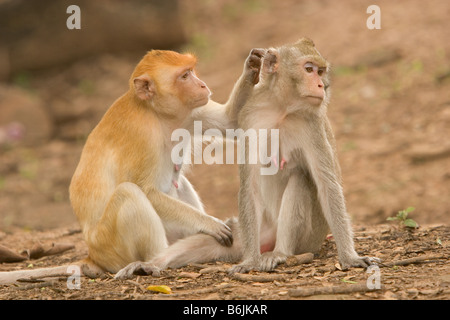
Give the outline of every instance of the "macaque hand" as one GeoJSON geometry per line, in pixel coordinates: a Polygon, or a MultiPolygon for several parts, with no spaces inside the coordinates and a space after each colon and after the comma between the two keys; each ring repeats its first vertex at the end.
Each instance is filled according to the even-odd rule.
{"type": "Polygon", "coordinates": [[[254,85],[256,85],[259,81],[260,70],[261,70],[262,59],[264,55],[266,50],[258,48],[255,48],[251,50],[251,51],[245,62],[245,67],[244,71],[246,75],[246,79],[247,79],[254,85]]]}
{"type": "Polygon", "coordinates": [[[208,218],[207,227],[200,230],[201,233],[204,233],[209,235],[216,239],[220,244],[228,247],[232,246],[233,242],[232,232],[230,228],[225,223],[218,219],[214,217],[210,216],[205,216],[208,218]]]}

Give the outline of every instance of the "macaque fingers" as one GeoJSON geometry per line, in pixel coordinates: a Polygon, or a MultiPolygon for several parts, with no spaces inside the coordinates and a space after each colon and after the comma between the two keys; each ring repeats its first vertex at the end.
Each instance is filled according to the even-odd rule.
{"type": "Polygon", "coordinates": [[[253,76],[252,81],[253,84],[257,84],[259,81],[259,77],[262,61],[265,51],[265,49],[262,49],[256,48],[251,50],[249,57],[248,56],[246,65],[250,70],[251,71],[253,76]]]}
{"type": "Polygon", "coordinates": [[[221,245],[229,247],[232,246],[233,242],[233,237],[232,232],[229,226],[228,226],[221,221],[215,218],[216,222],[216,223],[215,227],[210,230],[206,229],[201,231],[201,232],[209,235],[216,239],[221,245]]]}

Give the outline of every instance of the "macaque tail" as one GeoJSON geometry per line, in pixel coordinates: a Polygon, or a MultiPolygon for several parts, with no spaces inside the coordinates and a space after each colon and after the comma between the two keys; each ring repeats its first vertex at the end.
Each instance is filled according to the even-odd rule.
{"type": "Polygon", "coordinates": [[[96,278],[102,276],[104,272],[88,258],[84,259],[84,260],[76,262],[72,264],[54,267],[43,268],[28,270],[23,270],[0,272],[0,285],[11,284],[20,282],[20,280],[24,281],[22,282],[45,279],[43,278],[61,277],[74,275],[75,270],[79,270],[79,275],[82,276],[84,275],[91,278],[96,278]]]}

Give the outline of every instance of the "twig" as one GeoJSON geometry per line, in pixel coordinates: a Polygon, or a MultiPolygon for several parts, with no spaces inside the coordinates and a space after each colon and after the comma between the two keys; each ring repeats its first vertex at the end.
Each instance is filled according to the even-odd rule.
{"type": "Polygon", "coordinates": [[[442,259],[445,257],[441,255],[430,256],[424,255],[426,256],[420,256],[411,258],[388,262],[380,264],[380,266],[388,267],[397,266],[402,266],[412,264],[423,263],[428,260],[433,260],[442,259]]]}
{"type": "Polygon", "coordinates": [[[66,273],[61,273],[57,274],[53,274],[38,276],[32,276],[25,278],[20,278],[15,281],[20,282],[44,282],[46,281],[42,279],[49,278],[53,278],[58,277],[56,278],[64,277],[68,277],[72,274],[66,273]]]}
{"type": "Polygon", "coordinates": [[[302,254],[293,256],[289,256],[286,261],[285,264],[290,267],[293,266],[297,266],[297,265],[310,263],[312,262],[314,258],[314,254],[312,253],[306,253],[302,254]]]}
{"type": "Polygon", "coordinates": [[[177,292],[166,296],[170,298],[175,297],[190,295],[199,294],[207,294],[216,292],[221,290],[224,289],[233,287],[234,286],[230,283],[227,283],[208,288],[204,288],[195,290],[187,290],[183,292],[177,292]]]}
{"type": "Polygon", "coordinates": [[[377,289],[369,289],[366,283],[363,284],[357,284],[345,286],[336,286],[324,287],[302,288],[292,289],[288,290],[288,294],[292,297],[303,297],[315,295],[332,294],[345,294],[358,292],[362,292],[373,291],[377,289]]]}
{"type": "Polygon", "coordinates": [[[248,274],[235,273],[234,275],[233,273],[233,279],[246,282],[268,282],[279,281],[283,281],[287,278],[284,275],[280,274],[257,275],[248,274]]]}
{"type": "Polygon", "coordinates": [[[68,231],[62,234],[63,238],[65,236],[69,236],[74,234],[81,233],[81,229],[69,229],[68,231]]]}
{"type": "Polygon", "coordinates": [[[35,283],[24,285],[25,286],[20,286],[15,289],[19,290],[27,290],[36,288],[40,288],[52,286],[55,284],[55,281],[46,281],[44,282],[35,283]]]}
{"type": "Polygon", "coordinates": [[[139,288],[142,292],[146,292],[145,286],[144,286],[137,281],[132,280],[129,279],[125,281],[135,286],[135,288],[139,288]]]}

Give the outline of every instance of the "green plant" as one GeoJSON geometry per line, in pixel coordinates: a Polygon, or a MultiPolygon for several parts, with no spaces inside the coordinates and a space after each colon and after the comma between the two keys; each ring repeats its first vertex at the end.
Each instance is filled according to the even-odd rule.
{"type": "Polygon", "coordinates": [[[409,213],[415,210],[415,208],[413,207],[408,207],[407,209],[399,211],[397,215],[394,217],[389,217],[388,216],[387,221],[399,221],[400,225],[410,228],[416,228],[418,227],[418,223],[412,219],[408,218],[407,218],[409,213]]]}

